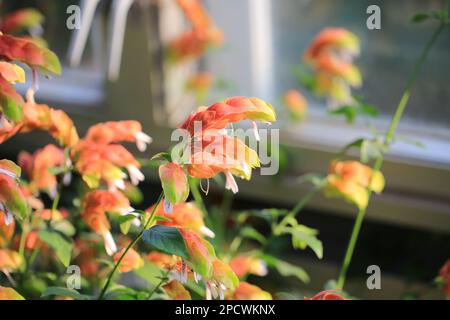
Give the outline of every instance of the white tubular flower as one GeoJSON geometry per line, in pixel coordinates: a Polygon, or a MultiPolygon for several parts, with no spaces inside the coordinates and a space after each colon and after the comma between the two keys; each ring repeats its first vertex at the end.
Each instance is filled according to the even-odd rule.
{"type": "Polygon", "coordinates": [[[225,187],[227,190],[231,190],[235,195],[238,191],[238,187],[236,182],[232,174],[231,173],[227,171],[225,174],[226,178],[226,183],[225,187]]]}
{"type": "Polygon", "coordinates": [[[117,247],[115,242],[112,236],[111,232],[107,231],[104,235],[103,234],[104,240],[105,249],[108,255],[111,256],[115,253],[117,252],[117,247]]]}
{"type": "Polygon", "coordinates": [[[200,233],[207,237],[212,238],[216,237],[215,236],[215,233],[210,229],[205,226],[201,226],[200,229],[200,233]]]}
{"type": "Polygon", "coordinates": [[[254,120],[252,123],[253,131],[256,141],[260,142],[258,141],[260,141],[260,137],[258,129],[257,124],[254,120]]]}
{"type": "Polygon", "coordinates": [[[146,151],[147,147],[147,145],[152,143],[152,138],[148,135],[141,131],[135,133],[136,145],[139,151],[142,152],[146,151]]]}
{"type": "Polygon", "coordinates": [[[138,185],[139,183],[140,182],[145,180],[145,177],[143,173],[137,167],[133,165],[126,166],[129,173],[130,179],[133,185],[138,185]]]}

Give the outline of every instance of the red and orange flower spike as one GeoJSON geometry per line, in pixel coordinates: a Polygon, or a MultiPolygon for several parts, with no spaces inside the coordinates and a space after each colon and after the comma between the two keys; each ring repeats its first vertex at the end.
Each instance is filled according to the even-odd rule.
{"type": "Polygon", "coordinates": [[[76,129],[72,121],[64,111],[53,109],[46,105],[40,104],[36,104],[33,102],[26,102],[23,107],[24,119],[20,122],[13,126],[10,125],[6,128],[0,129],[0,143],[2,143],[16,134],[20,132],[25,133],[35,130],[43,130],[48,132],[61,146],[68,147],[73,147],[79,140],[76,129]]]}
{"type": "Polygon", "coordinates": [[[220,46],[223,41],[223,36],[222,31],[214,27],[206,29],[200,29],[187,31],[169,43],[167,50],[167,57],[169,62],[176,63],[192,59],[199,58],[204,52],[210,48],[220,46]]]}
{"type": "Polygon", "coordinates": [[[25,8],[16,11],[4,17],[0,23],[0,31],[5,33],[12,34],[18,33],[28,29],[38,27],[43,23],[44,17],[41,13],[33,8],[25,8]]]}
{"type": "MultiPolygon", "coordinates": [[[[188,202],[174,205],[171,213],[169,214],[165,212],[163,204],[159,205],[155,213],[158,216],[164,217],[168,219],[168,221],[162,220],[157,222],[158,224],[173,227],[182,227],[187,229],[191,229],[199,234],[212,238],[215,236],[213,231],[206,227],[204,222],[203,215],[202,211],[192,202],[188,202]]],[[[146,210],[148,212],[152,212],[153,207],[146,210]]]]}
{"type": "Polygon", "coordinates": [[[18,163],[27,175],[30,182],[28,186],[32,192],[43,190],[47,192],[53,199],[55,195],[57,187],[57,179],[55,175],[51,173],[50,168],[62,166],[65,160],[64,151],[61,149],[53,145],[48,145],[43,148],[35,151],[33,155],[26,152],[20,152],[18,159],[18,163]]]}
{"type": "MultiPolygon", "coordinates": [[[[271,105],[257,98],[233,97],[207,107],[202,107],[193,113],[189,117],[180,127],[190,135],[191,141],[185,149],[186,152],[178,162],[170,166],[178,168],[177,172],[182,176],[182,170],[181,165],[185,166],[190,176],[196,178],[211,178],[220,173],[224,173],[226,177],[226,187],[235,193],[239,190],[233,175],[249,180],[251,176],[252,169],[261,165],[257,153],[236,137],[228,136],[224,130],[227,125],[244,120],[250,120],[254,122],[255,137],[259,138],[255,121],[262,121],[268,123],[276,120],[275,111],[271,105]]],[[[171,183],[175,186],[175,180],[171,183]]],[[[166,186],[169,181],[165,181],[166,186]]]]}
{"type": "Polygon", "coordinates": [[[326,28],[319,33],[312,42],[304,54],[304,61],[312,67],[315,73],[314,80],[315,78],[313,89],[317,95],[329,98],[332,104],[343,103],[352,102],[351,87],[359,87],[362,81],[360,73],[357,67],[352,64],[353,59],[359,52],[359,41],[358,37],[349,31],[343,28],[326,28]]]}
{"type": "Polygon", "coordinates": [[[325,28],[317,35],[310,45],[306,51],[303,58],[307,61],[311,61],[315,60],[318,56],[324,52],[336,51],[341,52],[353,56],[359,54],[359,40],[357,36],[344,28],[325,28]]]}
{"type": "Polygon", "coordinates": [[[88,131],[85,138],[86,141],[90,141],[99,144],[108,144],[122,142],[135,142],[140,152],[144,152],[148,146],[152,141],[151,137],[143,132],[141,124],[137,121],[127,120],[129,121],[113,121],[101,123],[91,126],[88,131]]]}
{"type": "Polygon", "coordinates": [[[300,122],[304,120],[306,116],[308,105],[306,98],[297,90],[291,89],[286,92],[283,96],[282,100],[287,109],[290,118],[295,122],[300,122]]]}
{"type": "Polygon", "coordinates": [[[151,138],[142,132],[141,125],[135,121],[122,121],[118,122],[109,122],[97,124],[90,128],[85,138],[76,145],[72,153],[76,168],[84,180],[90,188],[97,188],[103,180],[111,190],[125,188],[125,180],[127,176],[121,169],[126,168],[133,184],[136,185],[145,178],[140,170],[140,164],[130,152],[123,146],[115,143],[123,141],[135,142],[140,150],[145,150],[147,144],[151,142],[151,138]]]}
{"type": "Polygon", "coordinates": [[[82,200],[82,214],[81,216],[84,222],[96,233],[102,236],[104,240],[106,252],[110,255],[114,254],[117,250],[117,247],[110,231],[110,225],[105,212],[116,212],[120,214],[127,214],[133,211],[127,198],[117,191],[96,190],[87,193],[82,200]]]}
{"type": "MultiPolygon", "coordinates": [[[[195,273],[206,279],[211,278],[213,274],[213,262],[216,258],[214,247],[207,241],[203,239],[192,230],[182,228],[178,228],[185,242],[187,250],[189,254],[189,258],[188,263],[195,273]]],[[[182,267],[179,274],[181,274],[180,279],[185,281],[187,278],[187,267],[183,265],[184,261],[183,260],[182,267]]]]}
{"type": "Polygon", "coordinates": [[[268,271],[266,263],[262,260],[256,257],[250,256],[241,255],[235,257],[231,260],[230,265],[233,270],[238,277],[243,277],[249,274],[260,276],[266,276],[268,271]]]}
{"type": "Polygon", "coordinates": [[[367,206],[369,195],[368,190],[369,184],[372,191],[379,194],[383,189],[385,184],[384,177],[381,172],[375,172],[369,167],[357,161],[333,161],[330,166],[329,173],[327,177],[327,183],[325,189],[325,195],[329,197],[342,198],[354,204],[360,209],[367,206]]]}
{"type": "Polygon", "coordinates": [[[28,39],[16,37],[0,33],[0,57],[9,61],[17,61],[26,64],[32,69],[36,69],[44,73],[51,73],[59,75],[61,72],[61,66],[58,58],[53,52],[46,48],[38,46],[35,41],[28,39]]]}

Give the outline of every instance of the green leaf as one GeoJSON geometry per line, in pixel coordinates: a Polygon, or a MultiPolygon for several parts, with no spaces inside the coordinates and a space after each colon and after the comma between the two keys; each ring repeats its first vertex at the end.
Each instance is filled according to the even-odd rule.
{"type": "Polygon", "coordinates": [[[136,219],[136,216],[132,214],[129,214],[121,216],[118,218],[118,222],[120,226],[121,232],[126,235],[128,232],[134,219],[136,219]]]}
{"type": "Polygon", "coordinates": [[[361,147],[363,143],[366,139],[364,138],[359,138],[351,142],[345,146],[343,147],[339,153],[341,156],[346,154],[350,149],[355,148],[361,148],[361,147]]]}
{"type": "Polygon", "coordinates": [[[185,242],[181,234],[177,228],[164,226],[160,225],[156,225],[149,229],[144,231],[143,235],[143,239],[146,243],[163,252],[170,254],[176,255],[184,259],[188,259],[189,257],[185,242]]]}
{"type": "Polygon", "coordinates": [[[63,167],[51,167],[47,169],[49,170],[48,171],[53,175],[59,175],[64,173],[67,172],[67,168],[63,167]]]}
{"type": "Polygon", "coordinates": [[[293,276],[297,278],[304,283],[308,283],[310,280],[309,276],[306,271],[302,268],[269,255],[265,255],[261,258],[266,262],[268,266],[273,268],[277,270],[282,276],[286,277],[293,276]]]}
{"type": "Polygon", "coordinates": [[[39,238],[50,246],[55,252],[58,258],[63,264],[67,268],[71,259],[72,243],[66,240],[62,235],[57,232],[45,230],[39,231],[39,238]]]}
{"type": "Polygon", "coordinates": [[[161,152],[153,156],[150,160],[158,160],[171,162],[172,160],[170,154],[165,152],[161,152]]]}
{"type": "Polygon", "coordinates": [[[48,287],[45,291],[41,296],[42,297],[55,296],[64,296],[71,297],[77,300],[89,300],[94,298],[88,295],[81,294],[75,290],[66,288],[64,287],[48,287]]]}
{"type": "Polygon", "coordinates": [[[343,115],[346,119],[347,123],[353,123],[358,113],[358,109],[353,106],[341,106],[341,107],[331,110],[329,110],[329,114],[334,115],[343,115]]]}
{"type": "Polygon", "coordinates": [[[371,117],[376,117],[379,115],[379,111],[378,111],[377,107],[374,106],[366,103],[362,103],[361,105],[360,103],[360,109],[362,113],[367,115],[371,117]]]}
{"type": "Polygon", "coordinates": [[[281,230],[281,233],[291,234],[292,238],[292,244],[294,248],[303,250],[307,248],[307,247],[311,248],[319,259],[322,259],[323,255],[323,247],[322,242],[315,236],[318,234],[317,230],[307,227],[303,225],[297,225],[290,227],[286,227],[281,230]]]}
{"type": "Polygon", "coordinates": [[[60,220],[58,221],[52,221],[51,224],[52,228],[57,231],[63,234],[68,237],[73,237],[71,236],[75,235],[76,231],[75,227],[67,220],[60,220]]]}
{"type": "Polygon", "coordinates": [[[360,156],[361,162],[366,163],[370,161],[372,159],[376,159],[382,156],[383,152],[382,151],[383,146],[382,145],[379,141],[368,140],[364,140],[361,145],[360,154],[360,156]]]}
{"type": "Polygon", "coordinates": [[[312,184],[316,187],[318,187],[323,186],[325,177],[323,176],[324,175],[311,173],[312,174],[306,174],[299,177],[297,181],[298,181],[299,184],[306,182],[308,182],[312,184]]]}
{"type": "Polygon", "coordinates": [[[256,217],[261,218],[269,222],[269,223],[275,220],[280,217],[285,216],[289,211],[284,209],[268,208],[270,209],[257,210],[253,210],[243,211],[238,214],[237,217],[238,222],[244,222],[250,217],[256,217]]]}
{"type": "Polygon", "coordinates": [[[240,232],[243,237],[255,240],[259,242],[263,245],[267,242],[267,240],[262,234],[252,227],[248,226],[246,226],[240,232]]]}
{"type": "Polygon", "coordinates": [[[160,281],[161,273],[161,269],[155,264],[151,262],[147,261],[146,260],[143,267],[136,270],[134,272],[137,276],[143,279],[153,286],[156,286],[160,281]]]}
{"type": "Polygon", "coordinates": [[[422,142],[421,141],[412,139],[404,136],[398,135],[396,135],[394,139],[397,141],[400,141],[409,144],[413,145],[420,148],[426,148],[426,145],[422,142]]]}
{"type": "Polygon", "coordinates": [[[418,13],[411,18],[411,22],[414,23],[420,23],[430,18],[430,15],[427,13],[418,13]]]}

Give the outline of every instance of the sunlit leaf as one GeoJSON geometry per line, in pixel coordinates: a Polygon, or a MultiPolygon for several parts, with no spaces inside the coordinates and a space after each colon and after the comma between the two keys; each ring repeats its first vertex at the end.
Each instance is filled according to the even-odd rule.
{"type": "Polygon", "coordinates": [[[266,262],[268,266],[277,270],[282,276],[286,277],[293,276],[297,278],[304,283],[309,283],[310,279],[308,275],[304,269],[295,265],[279,259],[270,255],[265,255],[261,258],[266,262]]]}
{"type": "Polygon", "coordinates": [[[60,234],[53,231],[43,230],[39,232],[39,238],[46,243],[53,249],[54,249],[56,254],[58,258],[63,264],[66,268],[69,264],[71,259],[71,255],[73,244],[68,241],[60,234]]]}
{"type": "Polygon", "coordinates": [[[265,244],[267,241],[267,239],[258,231],[252,227],[248,226],[246,226],[240,232],[243,237],[255,240],[262,244],[265,244]]]}
{"type": "Polygon", "coordinates": [[[176,255],[181,257],[184,259],[188,259],[189,255],[186,246],[185,242],[180,232],[177,228],[163,226],[161,225],[157,225],[147,230],[145,230],[142,239],[148,244],[152,246],[156,249],[166,253],[176,255]]]}

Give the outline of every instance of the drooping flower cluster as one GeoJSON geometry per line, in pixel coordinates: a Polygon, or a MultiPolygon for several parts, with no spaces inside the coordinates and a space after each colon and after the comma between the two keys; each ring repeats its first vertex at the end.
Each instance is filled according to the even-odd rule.
{"type": "Polygon", "coordinates": [[[359,54],[360,48],[358,36],[343,28],[326,28],[319,33],[314,39],[304,54],[304,61],[314,69],[314,78],[313,89],[317,95],[327,97],[332,105],[352,102],[351,87],[360,87],[362,79],[358,69],[353,63],[354,57],[359,54]]]}
{"type": "MultiPolygon", "coordinates": [[[[173,227],[182,227],[190,229],[204,236],[212,238],[215,236],[213,231],[206,227],[203,217],[203,213],[195,204],[191,202],[175,204],[171,213],[166,213],[162,203],[160,204],[155,212],[156,216],[163,217],[167,219],[159,221],[158,224],[173,227]]],[[[150,207],[152,208],[147,209],[147,212],[152,212],[154,207],[150,207]]]]}
{"type": "Polygon", "coordinates": [[[260,276],[265,276],[268,272],[266,263],[263,260],[251,255],[238,255],[231,260],[230,265],[231,267],[238,277],[243,277],[249,274],[260,276]]]}
{"type": "Polygon", "coordinates": [[[169,43],[167,52],[167,56],[170,61],[175,63],[189,59],[194,59],[200,57],[205,51],[211,47],[217,47],[223,42],[223,36],[221,31],[215,26],[213,21],[204,8],[200,0],[177,0],[178,4],[191,24],[192,28],[191,30],[186,31],[169,43]]]}
{"type": "Polygon", "coordinates": [[[95,190],[87,193],[82,200],[82,214],[81,216],[84,222],[96,233],[103,237],[106,251],[108,255],[112,255],[117,251],[117,247],[113,237],[110,231],[110,224],[106,214],[107,212],[116,213],[123,215],[133,212],[134,210],[130,205],[129,200],[119,191],[95,190]]]}
{"type": "Polygon", "coordinates": [[[120,121],[116,122],[107,122],[94,125],[88,131],[85,138],[75,145],[72,154],[77,171],[80,173],[83,179],[90,188],[98,188],[103,181],[111,190],[125,188],[125,179],[128,177],[122,169],[126,169],[133,184],[136,185],[145,178],[140,170],[140,164],[130,152],[123,146],[116,143],[121,142],[134,142],[140,151],[145,151],[147,144],[151,142],[151,138],[142,132],[142,128],[140,123],[136,121],[120,121]]]}
{"type": "Polygon", "coordinates": [[[271,105],[257,98],[234,97],[214,104],[209,107],[200,107],[197,111],[192,113],[189,117],[180,127],[188,138],[189,142],[183,146],[179,159],[172,159],[172,163],[167,163],[160,166],[159,172],[167,202],[171,205],[184,202],[189,194],[189,188],[187,174],[193,178],[208,179],[220,173],[224,174],[226,178],[226,187],[235,193],[239,191],[234,176],[249,180],[252,173],[252,169],[261,166],[257,153],[238,138],[227,134],[226,126],[244,120],[253,120],[253,131],[258,141],[259,138],[256,121],[270,123],[276,120],[275,111],[271,105]]]}
{"type": "Polygon", "coordinates": [[[36,151],[32,154],[25,152],[21,152],[18,157],[18,163],[28,178],[30,182],[28,185],[28,190],[34,194],[40,191],[46,191],[53,199],[57,191],[57,183],[58,185],[57,177],[51,173],[50,169],[64,165],[65,159],[64,151],[61,149],[53,145],[48,145],[43,148],[36,151]]]}
{"type": "Polygon", "coordinates": [[[333,161],[330,166],[325,189],[325,195],[329,197],[342,198],[354,204],[360,209],[366,207],[369,199],[369,194],[368,190],[370,184],[370,190],[376,193],[380,193],[383,189],[385,184],[384,177],[381,172],[372,170],[371,168],[357,161],[333,161]]]}

